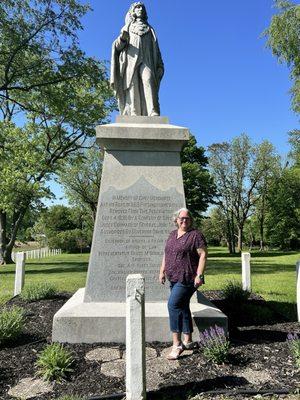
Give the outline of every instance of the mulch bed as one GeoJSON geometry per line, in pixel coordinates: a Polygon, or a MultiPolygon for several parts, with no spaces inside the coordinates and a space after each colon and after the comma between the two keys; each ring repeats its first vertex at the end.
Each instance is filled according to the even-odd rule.
{"type": "MultiPolygon", "coordinates": [[[[300,334],[300,324],[296,322],[289,322],[281,315],[269,308],[268,304],[260,297],[252,294],[246,307],[228,304],[222,297],[221,293],[217,291],[209,291],[204,293],[212,301],[229,317],[230,325],[230,338],[232,345],[229,362],[222,365],[215,365],[206,361],[200,351],[196,350],[192,355],[184,356],[180,359],[180,368],[164,376],[164,388],[148,397],[149,399],[169,398],[173,400],[177,398],[183,399],[192,394],[214,390],[246,390],[262,390],[285,389],[291,392],[300,389],[300,371],[296,369],[286,342],[287,333],[292,332],[300,334]],[[258,323],[260,319],[265,321],[264,325],[258,323]]],[[[53,299],[27,303],[17,297],[10,300],[6,306],[18,305],[26,309],[26,322],[24,331],[19,340],[7,345],[0,346],[0,399],[4,400],[13,399],[7,393],[9,388],[17,384],[20,379],[35,375],[36,371],[34,364],[38,353],[42,350],[47,342],[51,343],[51,333],[53,316],[71,295],[62,293],[53,299]]],[[[110,378],[100,373],[99,365],[86,362],[83,356],[89,351],[96,347],[104,347],[105,345],[65,345],[74,353],[76,361],[75,370],[68,380],[60,384],[55,383],[53,393],[34,398],[41,400],[54,399],[67,394],[75,394],[86,397],[123,392],[125,391],[124,379],[110,378]]],[[[170,344],[150,343],[159,352],[170,344]]],[[[235,395],[236,399],[245,398],[245,395],[235,395]]]]}

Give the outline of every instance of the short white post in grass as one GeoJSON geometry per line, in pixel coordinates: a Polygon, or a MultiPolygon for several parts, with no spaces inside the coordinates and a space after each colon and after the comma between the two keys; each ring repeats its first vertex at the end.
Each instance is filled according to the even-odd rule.
{"type": "Polygon", "coordinates": [[[15,277],[14,296],[19,295],[21,292],[24,285],[25,279],[25,269],[26,253],[24,252],[17,252],[15,255],[16,264],[15,277]]]}
{"type": "Polygon", "coordinates": [[[242,256],[242,286],[243,290],[246,290],[251,291],[251,277],[250,258],[251,257],[250,253],[242,253],[241,258],[242,256]]]}
{"type": "Polygon", "coordinates": [[[296,290],[297,306],[298,322],[300,322],[300,259],[296,264],[296,273],[297,279],[296,286],[296,290]]]}
{"type": "Polygon", "coordinates": [[[132,274],[127,276],[126,283],[126,400],[142,400],[146,399],[146,376],[145,353],[145,282],[143,276],[140,274],[132,274]]]}

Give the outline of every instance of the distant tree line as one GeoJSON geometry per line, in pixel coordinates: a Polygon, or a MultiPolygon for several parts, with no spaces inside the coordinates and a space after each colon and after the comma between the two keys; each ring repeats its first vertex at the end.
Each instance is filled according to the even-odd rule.
{"type": "Polygon", "coordinates": [[[208,217],[203,220],[201,224],[209,242],[216,245],[226,244],[230,253],[242,250],[243,244],[248,248],[256,246],[263,250],[267,247],[287,249],[295,249],[300,247],[300,137],[299,132],[290,132],[290,143],[292,148],[289,157],[289,161],[285,163],[279,157],[271,143],[265,141],[258,145],[253,145],[248,136],[244,134],[228,142],[209,146],[209,160],[210,170],[217,186],[217,195],[214,201],[215,205],[210,209],[208,217]]]}

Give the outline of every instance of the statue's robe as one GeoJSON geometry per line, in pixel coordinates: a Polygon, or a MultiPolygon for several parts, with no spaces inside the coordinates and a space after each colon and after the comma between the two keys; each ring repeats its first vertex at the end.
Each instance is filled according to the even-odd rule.
{"type": "MultiPolygon", "coordinates": [[[[129,32],[129,42],[122,41],[120,36],[115,40],[112,47],[111,70],[111,85],[115,92],[118,100],[120,112],[120,115],[127,114],[126,101],[126,92],[130,87],[134,74],[139,66],[143,63],[150,69],[156,86],[155,101],[158,105],[158,93],[164,67],[157,39],[153,28],[149,26],[148,31],[142,35],[136,34],[130,31],[130,26],[125,28],[127,28],[129,32]]],[[[147,115],[146,110],[146,106],[144,96],[140,93],[140,100],[142,115],[147,115]]]]}

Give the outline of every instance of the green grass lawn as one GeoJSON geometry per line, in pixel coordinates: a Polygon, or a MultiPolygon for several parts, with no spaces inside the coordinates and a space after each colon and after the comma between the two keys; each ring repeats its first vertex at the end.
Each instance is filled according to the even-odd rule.
{"type": "MultiPolygon", "coordinates": [[[[300,253],[294,252],[286,252],[275,251],[265,252],[253,251],[251,254],[251,266],[252,290],[266,299],[273,306],[283,313],[288,314],[291,319],[296,318],[296,263],[300,258],[300,253]]],[[[225,248],[210,248],[209,257],[207,268],[207,277],[205,286],[205,290],[216,289],[221,289],[225,285],[227,281],[234,280],[241,281],[241,259],[239,255],[229,255],[225,248]]]]}
{"type": "MultiPolygon", "coordinates": [[[[296,274],[295,269],[296,261],[300,259],[300,253],[292,252],[287,252],[271,251],[267,253],[263,252],[253,251],[251,255],[252,287],[253,291],[262,296],[281,311],[288,314],[291,318],[295,318],[296,304],[296,274]]],[[[47,281],[55,284],[59,291],[65,291],[74,292],[79,288],[85,286],[85,282],[89,254],[63,254],[57,256],[36,260],[28,260],[26,267],[26,283],[33,282],[47,281]]],[[[206,275],[206,283],[203,290],[222,289],[228,280],[241,280],[241,259],[239,255],[230,256],[225,248],[210,247],[209,252],[209,257],[206,275]]],[[[10,298],[13,294],[15,265],[12,265],[0,267],[0,302],[2,303],[10,298]]]]}
{"type": "MultiPolygon", "coordinates": [[[[54,283],[59,291],[75,292],[79,288],[85,286],[86,276],[89,254],[62,254],[60,255],[35,260],[29,259],[26,263],[25,283],[42,282],[54,283]]],[[[14,288],[14,282],[15,266],[14,264],[0,267],[0,304],[12,297],[14,288]]]]}

